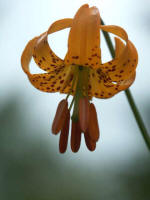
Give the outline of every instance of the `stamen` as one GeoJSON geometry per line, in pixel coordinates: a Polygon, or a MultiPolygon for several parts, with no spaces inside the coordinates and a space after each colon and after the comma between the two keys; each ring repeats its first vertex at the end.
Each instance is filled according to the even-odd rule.
{"type": "Polygon", "coordinates": [[[66,98],[67,101],[72,91],[74,86],[77,79],[76,73],[75,71],[73,80],[72,85],[68,94],[66,98]]]}
{"type": "Polygon", "coordinates": [[[83,97],[85,98],[80,98],[79,105],[79,119],[80,125],[82,132],[83,132],[85,133],[88,127],[89,123],[89,101],[87,97],[83,97]]]}
{"type": "Polygon", "coordinates": [[[80,98],[81,98],[88,95],[88,83],[89,75],[88,77],[89,71],[90,70],[86,67],[80,66],[78,66],[77,80],[77,84],[76,88],[75,97],[74,109],[72,117],[72,119],[74,122],[78,121],[79,111],[79,102],[80,98]]]}
{"type": "Polygon", "coordinates": [[[85,140],[85,142],[87,147],[90,151],[94,151],[96,147],[96,142],[92,141],[89,136],[87,132],[84,134],[85,140]]]}
{"type": "Polygon", "coordinates": [[[64,123],[63,127],[61,131],[59,143],[59,149],[60,153],[65,153],[66,149],[67,149],[68,139],[69,132],[70,118],[70,113],[68,109],[67,111],[67,115],[65,120],[64,123]]]}
{"type": "Polygon", "coordinates": [[[52,133],[57,134],[58,134],[58,133],[62,128],[67,115],[68,110],[67,106],[68,108],[68,102],[66,100],[62,100],[59,104],[57,108],[57,109],[54,120],[52,126],[52,133]]]}
{"type": "Polygon", "coordinates": [[[94,142],[98,141],[99,137],[99,129],[97,115],[95,107],[93,103],[91,103],[89,107],[89,116],[88,131],[89,136],[94,142]]]}
{"type": "Polygon", "coordinates": [[[81,141],[81,130],[79,124],[79,122],[73,122],[72,120],[71,138],[71,148],[73,152],[77,152],[79,150],[81,141]]]}

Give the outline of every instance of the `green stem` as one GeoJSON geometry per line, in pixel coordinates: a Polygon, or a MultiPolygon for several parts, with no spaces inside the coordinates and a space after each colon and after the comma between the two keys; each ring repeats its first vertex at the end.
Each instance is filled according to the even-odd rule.
{"type": "Polygon", "coordinates": [[[74,99],[74,108],[72,118],[73,121],[76,122],[78,121],[79,107],[79,102],[80,98],[81,98],[88,95],[86,91],[87,91],[88,86],[88,82],[89,76],[88,78],[89,73],[89,69],[87,67],[79,66],[78,67],[78,71],[77,75],[78,79],[77,78],[77,83],[74,99]]]}
{"type": "MultiPolygon", "coordinates": [[[[144,123],[139,111],[137,107],[136,106],[135,102],[131,93],[129,89],[128,88],[125,92],[125,94],[126,96],[133,113],[139,128],[141,132],[147,146],[150,151],[150,137],[144,123]]],[[[102,31],[107,44],[112,57],[113,59],[115,56],[115,52],[110,36],[107,32],[103,31],[102,31]]],[[[105,25],[102,19],[101,20],[101,24],[104,25],[105,25]]]]}
{"type": "Polygon", "coordinates": [[[139,129],[140,129],[146,144],[147,144],[147,146],[149,149],[150,151],[150,138],[146,128],[143,121],[141,116],[137,108],[132,95],[129,89],[128,88],[125,92],[127,98],[131,108],[136,120],[139,127],[139,129]]]}
{"type": "Polygon", "coordinates": [[[78,65],[78,69],[77,78],[78,76],[77,81],[77,83],[76,90],[74,98],[74,107],[73,114],[71,118],[72,118],[72,121],[77,122],[78,120],[78,110],[79,100],[82,96],[83,95],[82,92],[82,85],[83,87],[82,82],[83,79],[82,78],[82,73],[83,67],[79,66],[78,65]]]}
{"type": "Polygon", "coordinates": [[[71,110],[71,109],[75,100],[75,97],[73,97],[73,98],[70,105],[69,110],[70,112],[71,110]]]}
{"type": "Polygon", "coordinates": [[[75,84],[77,75],[76,76],[77,72],[77,69],[75,72],[75,75],[73,79],[72,85],[70,91],[67,96],[66,99],[67,101],[72,91],[75,84]]]}

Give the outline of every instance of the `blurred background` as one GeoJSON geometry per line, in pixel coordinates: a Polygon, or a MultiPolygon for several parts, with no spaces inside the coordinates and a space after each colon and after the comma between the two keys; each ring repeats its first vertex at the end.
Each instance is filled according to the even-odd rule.
{"type": "MultiPolygon", "coordinates": [[[[135,82],[131,88],[132,93],[148,130],[150,131],[150,80],[149,76],[150,72],[149,60],[150,46],[150,1],[148,0],[83,0],[18,0],[0,0],[0,20],[1,24],[0,37],[1,72],[0,79],[0,190],[0,200],[50,200],[65,199],[77,200],[84,199],[91,200],[95,199],[128,200],[134,199],[139,200],[150,200],[150,158],[149,153],[136,123],[125,96],[123,92],[110,99],[106,100],[92,99],[97,109],[99,124],[101,132],[101,136],[95,152],[89,152],[86,147],[82,137],[82,142],[79,152],[75,154],[71,152],[69,144],[66,154],[59,154],[58,148],[59,140],[59,136],[55,136],[51,134],[51,125],[56,111],[57,105],[64,95],[43,93],[35,89],[29,82],[21,68],[20,59],[23,49],[29,40],[47,30],[50,24],[59,19],[69,17],[73,17],[77,10],[82,4],[87,3],[91,6],[96,5],[99,9],[102,17],[107,25],[112,24],[122,26],[127,32],[130,39],[135,45],[139,53],[139,64],[137,70],[137,77],[135,82]]],[[[53,50],[62,58],[64,57],[67,49],[67,39],[69,30],[65,30],[49,36],[49,42],[53,50]]],[[[109,60],[110,56],[104,41],[102,41],[102,51],[103,61],[109,60]]],[[[32,70],[38,72],[36,67],[32,62],[32,70]]]]}

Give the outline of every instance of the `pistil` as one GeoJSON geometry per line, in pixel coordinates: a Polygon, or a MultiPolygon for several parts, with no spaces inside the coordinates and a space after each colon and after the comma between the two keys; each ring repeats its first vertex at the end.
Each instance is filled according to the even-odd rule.
{"type": "Polygon", "coordinates": [[[78,65],[78,70],[76,76],[77,74],[77,83],[74,99],[74,108],[73,112],[72,119],[73,122],[77,122],[79,118],[79,100],[84,97],[88,95],[88,83],[89,69],[87,67],[79,66],[78,65]]]}

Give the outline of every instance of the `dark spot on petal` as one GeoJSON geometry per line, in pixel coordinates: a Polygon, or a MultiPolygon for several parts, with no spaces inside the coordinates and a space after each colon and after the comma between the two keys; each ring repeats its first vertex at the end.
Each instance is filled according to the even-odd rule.
{"type": "Polygon", "coordinates": [[[78,59],[80,57],[78,56],[72,56],[72,59],[78,59]]]}
{"type": "Polygon", "coordinates": [[[64,81],[65,80],[61,80],[60,83],[62,84],[64,81]]]}

